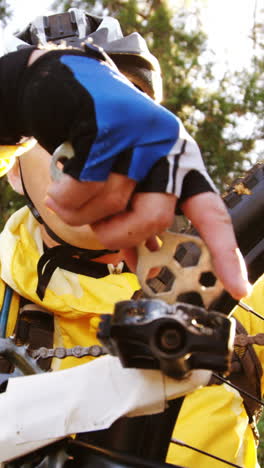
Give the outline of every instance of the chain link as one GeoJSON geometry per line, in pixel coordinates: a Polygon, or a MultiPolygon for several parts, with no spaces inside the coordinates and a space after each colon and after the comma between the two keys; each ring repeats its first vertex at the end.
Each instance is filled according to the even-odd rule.
{"type": "Polygon", "coordinates": [[[98,357],[109,353],[106,348],[102,346],[97,345],[93,345],[89,347],[76,346],[72,348],[59,347],[50,349],[44,347],[34,350],[30,350],[30,356],[37,360],[41,358],[42,359],[54,358],[55,357],[59,359],[63,359],[67,357],[72,356],[76,358],[80,358],[86,356],[98,357]]]}

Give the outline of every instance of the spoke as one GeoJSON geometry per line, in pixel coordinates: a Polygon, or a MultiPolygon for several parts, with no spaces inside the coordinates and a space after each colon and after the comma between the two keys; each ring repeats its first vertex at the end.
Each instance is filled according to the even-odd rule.
{"type": "Polygon", "coordinates": [[[246,304],[241,301],[239,301],[238,304],[240,307],[256,316],[262,320],[264,320],[264,317],[258,313],[252,308],[246,304]]]}
{"type": "Polygon", "coordinates": [[[173,443],[180,446],[191,449],[204,455],[219,461],[233,467],[238,468],[243,468],[242,466],[235,464],[219,457],[197,448],[187,444],[177,439],[173,438],[171,440],[172,444],[173,443]]]}
{"type": "Polygon", "coordinates": [[[229,381],[223,377],[214,373],[212,375],[216,378],[220,380],[238,391],[239,393],[243,394],[253,400],[257,402],[261,405],[264,406],[264,402],[256,397],[247,392],[239,387],[233,384],[229,381]]]}

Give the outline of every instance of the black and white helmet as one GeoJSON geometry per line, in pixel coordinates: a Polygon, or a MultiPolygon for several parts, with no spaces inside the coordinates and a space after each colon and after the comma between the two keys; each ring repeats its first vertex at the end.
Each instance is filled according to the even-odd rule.
{"type": "Polygon", "coordinates": [[[118,68],[132,83],[158,102],[162,100],[162,83],[160,67],[157,59],[151,54],[145,41],[139,33],[134,32],[127,36],[123,35],[119,22],[114,18],[109,16],[105,17],[100,17],[89,14],[82,10],[76,8],[72,8],[66,13],[56,14],[49,16],[40,16],[30,23],[25,30],[16,35],[16,39],[24,43],[36,45],[44,45],[51,42],[58,44],[65,42],[67,46],[80,47],[82,43],[89,39],[96,45],[102,47],[105,52],[109,55],[118,68]]]}

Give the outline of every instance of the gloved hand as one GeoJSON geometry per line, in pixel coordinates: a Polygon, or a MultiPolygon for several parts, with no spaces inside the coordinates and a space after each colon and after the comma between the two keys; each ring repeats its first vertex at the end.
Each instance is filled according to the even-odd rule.
{"type": "Polygon", "coordinates": [[[64,172],[81,181],[105,182],[112,172],[121,174],[141,184],[136,188],[140,191],[165,192],[186,198],[197,193],[216,190],[206,171],[197,145],[184,128],[179,119],[166,109],[156,103],[130,83],[126,77],[120,73],[112,63],[104,60],[104,56],[92,45],[86,54],[79,50],[70,49],[46,51],[35,50],[30,58],[30,65],[19,72],[16,63],[22,68],[29,49],[11,53],[0,59],[0,70],[5,66],[5,78],[11,77],[11,84],[4,84],[5,102],[9,115],[7,102],[15,102],[11,112],[16,132],[13,131],[11,137],[34,136],[38,141],[50,154],[65,141],[71,142],[75,155],[73,159],[64,161],[64,172]],[[14,97],[10,94],[17,88],[14,97]]]}
{"type": "MultiPolygon", "coordinates": [[[[91,224],[101,242],[108,248],[132,247],[172,225],[177,198],[183,210],[203,237],[213,256],[216,271],[228,291],[237,299],[247,294],[249,286],[246,278],[244,265],[239,255],[230,219],[219,196],[214,193],[215,188],[204,167],[198,147],[175,116],[139,91],[96,51],[92,50],[89,57],[80,50],[34,51],[30,59],[30,66],[25,67],[25,58],[31,55],[22,50],[13,53],[0,59],[0,80],[5,66],[5,77],[11,77],[6,86],[5,103],[13,90],[12,102],[17,110],[17,118],[9,136],[34,136],[43,147],[51,153],[66,140],[73,145],[75,156],[64,164],[65,175],[60,182],[50,187],[47,205],[69,224],[91,224]],[[18,59],[24,64],[19,74],[16,67],[18,59]]],[[[13,122],[11,118],[6,118],[8,123],[13,122]]],[[[4,130],[8,134],[8,124],[4,130]]]]}

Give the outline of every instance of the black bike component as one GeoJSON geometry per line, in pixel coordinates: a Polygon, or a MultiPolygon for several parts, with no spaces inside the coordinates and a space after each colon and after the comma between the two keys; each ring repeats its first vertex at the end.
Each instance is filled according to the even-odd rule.
{"type": "Polygon", "coordinates": [[[176,418],[179,412],[184,398],[182,397],[172,401],[168,402],[168,406],[163,413],[146,416],[142,416],[131,418],[121,418],[113,423],[109,429],[80,434],[77,436],[78,440],[84,441],[94,446],[105,448],[114,451],[122,451],[123,455],[128,454],[143,458],[141,460],[150,460],[158,462],[163,462],[165,461],[174,427],[176,418]]]}
{"type": "Polygon", "coordinates": [[[30,375],[39,373],[43,372],[37,364],[35,360],[29,356],[26,346],[17,346],[12,338],[0,338],[0,355],[5,357],[14,367],[20,370],[23,375],[30,375]]]}
{"type": "MultiPolygon", "coordinates": [[[[227,207],[232,220],[237,241],[240,249],[245,259],[248,271],[249,280],[252,284],[261,276],[264,270],[264,240],[263,236],[264,230],[264,163],[258,163],[241,178],[236,179],[224,195],[223,199],[227,207]]],[[[213,305],[214,309],[225,313],[229,313],[236,303],[228,293],[224,292],[221,296],[213,305]]]]}
{"type": "Polygon", "coordinates": [[[28,348],[25,346],[16,346],[14,339],[10,337],[11,338],[0,338],[0,356],[5,358],[8,364],[10,362],[10,373],[6,372],[0,373],[0,393],[4,392],[6,389],[8,381],[11,378],[20,376],[25,375],[30,375],[44,372],[38,365],[36,361],[28,353],[28,348]]]}
{"type": "MultiPolygon", "coordinates": [[[[238,243],[243,254],[246,255],[250,254],[250,258],[254,259],[253,251],[257,245],[262,245],[264,228],[264,220],[263,216],[264,210],[264,199],[263,195],[264,187],[264,163],[260,164],[256,164],[251,170],[246,173],[244,177],[239,178],[234,181],[228,190],[223,196],[223,198],[232,218],[238,243]]],[[[256,280],[256,273],[252,272],[254,277],[252,281],[256,280]]],[[[262,274],[263,269],[262,267],[261,272],[262,274]]]]}
{"type": "MultiPolygon", "coordinates": [[[[176,332],[174,327],[177,322],[173,316],[177,306],[169,306],[162,301],[154,300],[124,301],[117,304],[114,316],[105,316],[100,328],[99,337],[110,352],[116,354],[127,363],[134,366],[139,364],[149,367],[155,365],[157,369],[161,365],[159,359],[162,358],[166,371],[175,371],[172,356],[175,351],[175,344],[177,344],[177,351],[180,355],[179,343],[182,339],[186,347],[186,337],[191,339],[193,334],[185,333],[185,327],[196,327],[200,322],[201,330],[198,326],[198,337],[202,328],[209,330],[208,323],[210,323],[209,314],[199,307],[193,307],[183,303],[184,311],[192,310],[188,325],[180,320],[181,332],[176,332]],[[158,325],[156,329],[153,324],[156,318],[158,325]],[[150,338],[153,331],[156,338],[150,338]],[[173,332],[171,336],[170,331],[171,324],[173,332]],[[127,349],[131,352],[131,356],[127,353],[127,349]],[[148,346],[151,341],[152,348],[148,346]]],[[[130,418],[122,418],[118,420],[107,430],[92,432],[78,435],[78,439],[99,447],[107,448],[111,451],[121,450],[125,454],[132,454],[142,458],[140,460],[149,460],[159,462],[165,462],[175,423],[184,399],[182,397],[168,403],[168,407],[163,413],[155,415],[130,418]]],[[[216,328],[223,326],[224,343],[230,331],[230,322],[225,321],[226,317],[220,314],[209,312],[216,328]]],[[[180,366],[176,365],[176,373],[185,371],[187,366],[183,359],[179,358],[180,366]]],[[[196,366],[200,359],[205,360],[207,353],[197,354],[193,353],[192,359],[197,359],[196,366]]],[[[217,344],[213,339],[211,343],[214,354],[217,344]]],[[[219,351],[221,346],[219,334],[219,351]]],[[[209,366],[216,365],[210,361],[209,366]]],[[[223,346],[228,356],[227,348],[223,346]]],[[[105,468],[111,467],[106,463],[105,468]]],[[[226,359],[222,357],[222,362],[226,359]]]]}
{"type": "Polygon", "coordinates": [[[166,463],[161,463],[149,460],[145,460],[134,455],[131,455],[114,450],[110,450],[106,448],[98,447],[91,444],[85,443],[78,440],[73,440],[70,442],[71,448],[71,452],[73,455],[73,464],[69,463],[65,464],[67,468],[75,467],[82,468],[94,467],[107,468],[184,468],[177,465],[173,465],[166,463]]]}
{"type": "Polygon", "coordinates": [[[97,468],[170,468],[185,468],[167,463],[160,463],[154,460],[146,460],[133,454],[126,453],[116,449],[112,449],[105,447],[95,446],[92,442],[88,443],[78,439],[68,438],[55,443],[12,461],[5,464],[5,468],[86,468],[90,467],[97,468]]]}
{"type": "Polygon", "coordinates": [[[4,468],[64,468],[67,461],[70,457],[69,454],[68,439],[64,439],[34,451],[28,454],[11,461],[4,464],[4,468]]]}
{"type": "Polygon", "coordinates": [[[202,308],[184,303],[177,303],[173,305],[168,305],[160,300],[149,300],[144,299],[137,301],[122,301],[116,304],[114,314],[104,316],[97,336],[112,355],[118,356],[124,367],[155,369],[161,369],[166,375],[178,379],[185,377],[193,369],[209,369],[224,373],[229,371],[231,355],[230,335],[233,324],[225,315],[213,311],[209,313],[202,308]]]}
{"type": "MultiPolygon", "coordinates": [[[[222,196],[232,220],[238,245],[245,259],[248,272],[249,280],[252,284],[261,276],[264,270],[264,240],[263,236],[264,230],[264,163],[258,163],[243,176],[236,179],[222,196]]],[[[185,245],[177,254],[177,259],[182,266],[192,265],[198,255],[196,246],[190,243],[185,245]]],[[[228,314],[237,303],[227,292],[223,292],[218,299],[211,304],[209,308],[228,314]]],[[[195,298],[191,301],[187,298],[183,296],[182,301],[187,302],[191,302],[196,305],[200,305],[195,298]]],[[[198,235],[197,231],[192,227],[185,232],[194,235],[198,235]]]]}
{"type": "MultiPolygon", "coordinates": [[[[35,468],[62,468],[66,466],[66,463],[69,458],[69,457],[65,450],[62,448],[56,452],[48,455],[37,465],[36,464],[35,468]]],[[[24,467],[25,468],[29,468],[27,463],[24,467]]]]}

